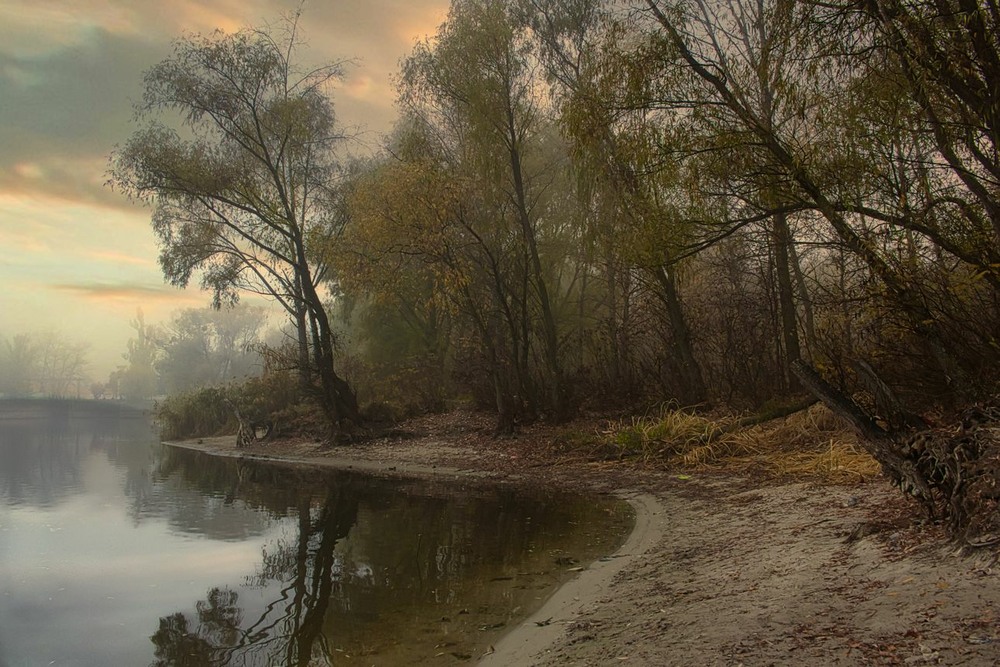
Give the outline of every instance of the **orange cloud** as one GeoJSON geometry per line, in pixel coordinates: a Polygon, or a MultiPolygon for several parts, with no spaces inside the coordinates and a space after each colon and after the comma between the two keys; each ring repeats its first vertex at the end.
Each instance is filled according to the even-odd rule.
{"type": "Polygon", "coordinates": [[[113,304],[128,303],[149,303],[154,302],[159,304],[165,302],[177,306],[202,304],[206,301],[204,293],[198,298],[192,293],[165,286],[133,285],[122,283],[89,283],[70,284],[66,283],[50,285],[52,289],[63,292],[67,292],[91,301],[113,304]]]}
{"type": "Polygon", "coordinates": [[[365,99],[371,94],[376,84],[371,77],[367,75],[361,75],[352,78],[346,81],[343,87],[344,92],[353,97],[360,99],[365,99]]]}
{"type": "Polygon", "coordinates": [[[128,264],[146,267],[156,267],[156,262],[148,257],[142,257],[119,252],[109,251],[92,251],[87,253],[87,256],[95,260],[111,262],[117,264],[128,264]]]}

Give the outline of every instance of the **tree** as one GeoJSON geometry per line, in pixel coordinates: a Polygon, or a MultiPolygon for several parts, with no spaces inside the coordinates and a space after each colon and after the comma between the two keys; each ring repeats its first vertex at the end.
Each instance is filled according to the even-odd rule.
{"type": "Polygon", "coordinates": [[[9,339],[3,338],[0,342],[0,393],[9,396],[21,396],[31,394],[33,386],[32,382],[36,372],[38,351],[33,342],[33,337],[27,334],[17,334],[9,339]]]}
{"type": "MultiPolygon", "coordinates": [[[[748,167],[781,178],[784,194],[818,212],[829,225],[838,241],[864,262],[871,273],[883,286],[894,308],[905,317],[911,330],[930,350],[943,376],[956,378],[964,375],[932,310],[917,290],[912,289],[909,279],[890,262],[860,221],[848,213],[853,208],[841,200],[837,181],[827,169],[819,147],[809,136],[821,122],[822,111],[813,100],[789,100],[799,105],[798,121],[781,126],[774,123],[765,110],[749,93],[759,75],[755,68],[743,66],[735,55],[742,50],[740,15],[729,4],[717,1],[699,0],[690,14],[656,0],[645,0],[649,19],[671,45],[678,61],[686,67],[700,84],[700,106],[725,113],[733,127],[743,132],[759,149],[748,167]]],[[[792,50],[803,74],[811,71],[805,64],[823,57],[810,41],[809,22],[815,9],[812,5],[791,3],[786,0],[760,0],[761,6],[785,7],[786,16],[781,23],[789,41],[782,48],[792,50]]]]}
{"type": "Polygon", "coordinates": [[[37,353],[36,381],[39,391],[45,395],[63,397],[74,395],[79,397],[81,384],[85,379],[85,374],[88,363],[86,357],[88,345],[84,343],[73,343],[54,333],[36,335],[33,342],[37,353]]]}
{"type": "MultiPolygon", "coordinates": [[[[707,403],[708,395],[702,372],[694,352],[693,335],[685,314],[678,282],[677,248],[683,244],[692,227],[680,220],[686,186],[676,159],[664,158],[665,146],[675,142],[674,124],[666,114],[657,111],[650,92],[677,84],[675,80],[649,61],[660,56],[657,41],[637,39],[630,23],[616,19],[610,4],[599,0],[521,0],[522,20],[530,26],[540,45],[541,59],[558,100],[561,125],[573,144],[575,173],[582,186],[579,197],[590,202],[584,207],[593,212],[588,236],[610,246],[604,252],[640,274],[660,305],[669,332],[665,340],[675,377],[675,397],[688,405],[707,403]]],[[[620,356],[618,340],[628,334],[619,333],[616,289],[609,291],[614,359],[620,356]]],[[[612,268],[609,275],[612,286],[619,280],[612,268]]]]}
{"type": "Polygon", "coordinates": [[[261,360],[256,348],[259,343],[259,332],[266,320],[264,307],[241,305],[234,308],[216,309],[185,309],[175,313],[163,332],[156,369],[168,393],[206,386],[220,385],[235,379],[240,379],[259,373],[261,360]]]}
{"type": "MultiPolygon", "coordinates": [[[[1000,178],[1000,88],[996,83],[1000,75],[1000,12],[995,2],[976,0],[948,0],[909,2],[894,0],[870,0],[844,8],[851,12],[860,12],[875,24],[875,42],[892,52],[910,95],[921,111],[941,157],[968,193],[968,202],[962,207],[968,223],[992,232],[990,241],[994,246],[1000,238],[1000,196],[997,191],[997,182],[1000,178]]],[[[987,268],[994,276],[997,270],[995,265],[987,268]]]]}
{"type": "Polygon", "coordinates": [[[333,258],[340,274],[345,318],[350,325],[352,352],[367,363],[381,400],[393,399],[404,405],[441,410],[450,385],[452,366],[451,352],[454,308],[450,286],[455,285],[442,258],[449,249],[441,220],[448,209],[448,189],[434,177],[429,163],[416,160],[416,154],[429,158],[428,151],[421,149],[412,154],[402,145],[408,132],[405,119],[397,129],[397,145],[391,149],[396,158],[374,159],[359,167],[344,190],[351,223],[333,258]]]}
{"type": "MultiPolygon", "coordinates": [[[[509,241],[517,235],[490,205],[478,178],[464,171],[462,162],[435,140],[453,138],[417,119],[405,118],[400,124],[394,158],[374,166],[359,178],[349,200],[353,224],[341,263],[352,277],[343,283],[352,295],[395,306],[406,314],[407,326],[423,330],[427,352],[443,353],[440,308],[459,314],[487,367],[489,390],[498,413],[498,433],[510,432],[527,411],[536,409],[528,365],[530,342],[526,272],[518,244],[509,241]]],[[[466,365],[479,368],[479,358],[466,365]]]]}
{"type": "Polygon", "coordinates": [[[318,376],[317,398],[334,431],[359,421],[356,398],[349,384],[336,372],[334,332],[319,288],[329,269],[315,248],[332,243],[341,231],[341,222],[333,212],[332,184],[337,172],[336,149],[342,140],[325,86],[342,73],[343,63],[334,63],[301,72],[295,59],[297,46],[296,16],[287,23],[287,35],[279,38],[264,30],[246,29],[233,34],[189,35],[175,42],[174,54],[145,73],[145,92],[135,111],[144,125],[113,155],[109,181],[129,195],[153,204],[152,226],[160,242],[160,263],[166,280],[183,288],[198,271],[202,287],[212,291],[214,306],[236,302],[243,291],[265,295],[277,301],[295,324],[299,345],[299,371],[304,385],[311,386],[318,376]],[[162,119],[172,113],[180,116],[184,133],[165,125],[162,119]]]}
{"type": "Polygon", "coordinates": [[[29,334],[18,334],[8,339],[0,337],[0,395],[15,396],[26,396],[35,393],[51,397],[80,396],[81,385],[86,379],[88,344],[73,342],[54,332],[37,331],[29,334]]]}
{"type": "Polygon", "coordinates": [[[150,328],[146,324],[143,312],[139,309],[134,320],[130,320],[130,325],[135,331],[136,335],[129,340],[127,351],[123,356],[127,364],[119,368],[112,376],[110,382],[116,388],[115,395],[128,400],[146,400],[158,394],[159,384],[155,368],[158,354],[158,346],[157,339],[160,333],[154,328],[150,328]]]}
{"type": "MultiPolygon", "coordinates": [[[[402,99],[407,110],[447,131],[455,149],[452,158],[460,158],[464,170],[479,177],[482,199],[494,218],[490,224],[496,231],[506,227],[521,262],[524,290],[509,293],[524,306],[515,327],[520,329],[520,345],[509,362],[520,366],[529,355],[527,330],[537,338],[543,364],[548,411],[557,419],[567,416],[567,391],[560,349],[557,282],[553,275],[554,260],[545,255],[545,229],[536,204],[545,187],[539,165],[531,166],[542,144],[543,116],[531,46],[513,16],[513,3],[460,0],[453,2],[447,21],[439,28],[435,41],[419,44],[403,64],[402,99]]],[[[479,328],[491,325],[483,320],[479,328]]]]}

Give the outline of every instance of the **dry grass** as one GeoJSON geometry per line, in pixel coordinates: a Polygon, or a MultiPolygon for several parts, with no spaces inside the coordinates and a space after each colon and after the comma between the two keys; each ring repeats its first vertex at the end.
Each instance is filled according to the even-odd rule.
{"type": "Polygon", "coordinates": [[[818,404],[792,415],[747,428],[734,428],[737,416],[711,419],[688,412],[666,408],[655,415],[614,423],[605,434],[617,449],[620,457],[637,457],[645,463],[661,463],[681,468],[706,469],[760,470],[775,476],[805,478],[834,483],[843,483],[868,479],[879,475],[879,465],[862,447],[849,427],[822,405],[818,404]]]}
{"type": "Polygon", "coordinates": [[[720,424],[705,417],[673,408],[665,405],[654,415],[634,417],[627,421],[613,422],[604,433],[609,442],[615,447],[619,458],[637,457],[646,462],[673,457],[705,443],[712,443],[720,424]]]}

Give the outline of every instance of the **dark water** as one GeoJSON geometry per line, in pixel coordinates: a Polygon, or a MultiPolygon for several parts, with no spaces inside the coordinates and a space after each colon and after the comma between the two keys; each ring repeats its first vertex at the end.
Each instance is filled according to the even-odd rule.
{"type": "Polygon", "coordinates": [[[0,403],[0,667],[46,665],[384,665],[473,663],[500,635],[536,609],[577,567],[615,550],[631,526],[631,511],[619,501],[497,486],[400,481],[222,459],[159,445],[149,421],[139,413],[109,405],[0,403]]]}

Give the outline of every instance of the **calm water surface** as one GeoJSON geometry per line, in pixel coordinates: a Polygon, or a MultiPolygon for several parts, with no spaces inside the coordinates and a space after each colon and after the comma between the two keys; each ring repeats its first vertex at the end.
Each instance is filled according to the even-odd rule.
{"type": "Polygon", "coordinates": [[[578,567],[615,550],[631,527],[631,511],[623,502],[507,487],[402,481],[222,459],[159,445],[149,421],[140,414],[108,404],[0,402],[0,667],[146,665],[201,665],[460,664],[474,661],[500,635],[536,609],[578,567]]]}

